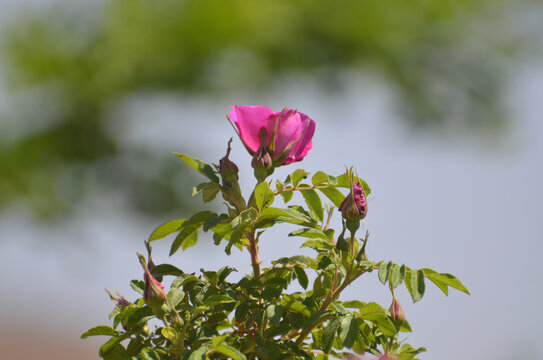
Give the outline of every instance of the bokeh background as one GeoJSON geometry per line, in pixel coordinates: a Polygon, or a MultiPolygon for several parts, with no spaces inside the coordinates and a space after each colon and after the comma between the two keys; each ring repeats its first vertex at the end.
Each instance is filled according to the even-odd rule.
{"type": "MultiPolygon", "coordinates": [[[[224,154],[227,140],[234,134],[225,118],[229,105],[259,104],[278,110],[286,106],[299,109],[318,122],[312,150],[304,161],[275,172],[280,179],[297,167],[340,174],[346,165],[353,165],[372,188],[366,226],[371,231],[370,259],[389,259],[416,267],[430,267],[459,276],[473,295],[452,292],[448,298],[430,286],[422,301],[413,305],[404,290],[399,297],[414,330],[407,338],[411,344],[428,348],[422,359],[471,359],[486,360],[543,359],[540,343],[541,305],[543,301],[541,259],[543,235],[543,3],[536,0],[461,0],[441,1],[319,0],[279,1],[215,0],[0,0],[0,305],[0,343],[2,359],[96,359],[101,338],[79,340],[80,333],[93,326],[108,323],[107,315],[113,306],[102,288],[117,289],[131,300],[129,280],[142,275],[134,253],[143,250],[143,241],[160,222],[189,215],[201,202],[190,197],[190,188],[201,180],[170,153],[176,150],[216,163],[224,154]]],[[[231,264],[249,273],[249,256],[235,251],[230,258],[203,236],[196,247],[167,259],[168,240],[155,243],[155,262],[170,262],[191,271],[231,264]]],[[[298,252],[299,240],[283,237],[289,230],[287,225],[281,234],[261,239],[262,261],[298,252]]],[[[353,284],[344,295],[389,304],[389,293],[374,278],[353,284]]],[[[241,184],[252,186],[250,159],[236,138],[232,158],[242,169],[241,184]]]]}

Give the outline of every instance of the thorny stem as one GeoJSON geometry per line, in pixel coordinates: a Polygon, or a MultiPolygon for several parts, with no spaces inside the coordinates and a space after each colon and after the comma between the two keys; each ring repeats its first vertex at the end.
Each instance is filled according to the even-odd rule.
{"type": "Polygon", "coordinates": [[[249,241],[249,250],[251,257],[251,261],[253,270],[253,274],[255,278],[261,277],[260,276],[260,261],[258,251],[258,246],[255,238],[255,234],[254,230],[248,233],[247,232],[247,236],[249,241]]]}

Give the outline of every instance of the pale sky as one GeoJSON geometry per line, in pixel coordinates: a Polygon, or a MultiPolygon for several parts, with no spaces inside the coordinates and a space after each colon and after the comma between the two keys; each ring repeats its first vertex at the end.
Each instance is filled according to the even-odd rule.
{"type": "MultiPolygon", "coordinates": [[[[193,146],[192,155],[213,163],[223,156],[226,141],[234,134],[224,117],[230,104],[265,104],[277,110],[288,104],[311,116],[318,123],[312,149],[304,162],[279,169],[276,175],[281,178],[298,167],[314,172],[320,170],[339,175],[345,165],[353,165],[372,187],[365,227],[371,231],[369,255],[372,260],[390,259],[414,267],[428,267],[457,275],[471,291],[472,297],[451,290],[448,298],[430,285],[424,299],[413,306],[406,291],[400,291],[400,300],[415,332],[406,336],[412,345],[429,347],[423,359],[454,360],[458,359],[499,360],[515,359],[520,348],[529,359],[543,359],[538,345],[540,316],[538,310],[542,300],[540,257],[543,237],[543,199],[542,182],[543,129],[540,100],[543,96],[543,68],[531,68],[519,73],[518,81],[510,87],[510,107],[515,121],[501,138],[456,137],[414,133],[392,113],[386,90],[369,84],[365,75],[358,73],[346,75],[347,89],[342,96],[322,93],[309,80],[293,79],[284,89],[276,88],[265,96],[239,93],[219,99],[181,97],[136,99],[119,112],[125,120],[125,146],[138,142],[162,149],[164,156],[193,146]]],[[[135,297],[127,283],[142,274],[134,253],[144,250],[142,242],[158,224],[136,219],[114,195],[112,202],[96,201],[82,206],[68,223],[60,226],[40,226],[33,223],[21,212],[9,211],[0,219],[0,251],[4,256],[0,268],[6,288],[15,289],[17,296],[0,298],[2,309],[20,309],[26,316],[14,311],[1,311],[0,323],[22,325],[56,323],[56,332],[78,334],[91,326],[108,323],[106,316],[112,305],[102,288],[118,289],[129,299],[135,297]],[[69,244],[76,237],[78,246],[69,244]]],[[[196,271],[202,266],[213,270],[227,263],[249,273],[249,256],[235,251],[229,259],[221,248],[211,245],[202,238],[198,246],[167,259],[168,239],[156,242],[154,254],[156,263],[170,261],[181,268],[196,271]]],[[[300,239],[284,237],[289,229],[287,225],[274,236],[267,234],[260,239],[263,262],[279,257],[299,253],[300,239]]],[[[390,300],[387,289],[371,276],[352,285],[345,293],[344,299],[376,300],[388,307],[390,300]]],[[[242,183],[248,186],[253,183],[248,166],[250,158],[236,138],[232,158],[242,168],[242,183]]]]}

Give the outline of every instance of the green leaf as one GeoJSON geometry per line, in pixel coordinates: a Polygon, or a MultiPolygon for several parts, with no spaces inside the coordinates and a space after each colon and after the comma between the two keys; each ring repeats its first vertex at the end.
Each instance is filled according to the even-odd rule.
{"type": "Polygon", "coordinates": [[[189,274],[185,273],[176,278],[172,283],[172,287],[179,287],[186,284],[197,281],[199,279],[193,274],[189,274]]]}
{"type": "MultiPolygon", "coordinates": [[[[251,208],[243,211],[228,224],[219,224],[212,229],[221,239],[227,234],[232,232],[235,230],[243,231],[247,225],[248,225],[257,217],[258,213],[254,208],[251,208]]],[[[263,210],[266,211],[270,209],[270,208],[263,210]]]]}
{"type": "Polygon", "coordinates": [[[145,306],[134,311],[133,313],[129,314],[126,320],[126,324],[130,326],[134,326],[140,324],[142,324],[147,321],[155,317],[150,307],[145,306]]]}
{"type": "Polygon", "coordinates": [[[262,211],[260,218],[260,220],[265,220],[272,219],[278,222],[286,222],[296,224],[301,224],[309,226],[316,225],[315,221],[308,216],[296,210],[289,208],[286,209],[280,208],[269,207],[262,211]]]}
{"type": "Polygon", "coordinates": [[[165,223],[156,228],[150,235],[149,237],[149,241],[153,241],[164,238],[165,237],[170,234],[178,231],[186,220],[187,219],[175,219],[177,220],[172,220],[165,223]]]}
{"type": "Polygon", "coordinates": [[[351,301],[346,301],[342,303],[343,306],[347,308],[352,308],[361,309],[367,304],[358,300],[349,300],[351,301]]]}
{"type": "Polygon", "coordinates": [[[219,183],[219,179],[216,175],[212,167],[208,164],[198,159],[191,157],[187,155],[174,152],[174,154],[187,164],[199,172],[210,180],[216,183],[219,183]]]}
{"type": "Polygon", "coordinates": [[[233,272],[237,272],[238,271],[234,268],[226,266],[224,266],[217,272],[218,276],[218,283],[220,283],[224,281],[228,275],[229,275],[233,272]]]}
{"type": "Polygon", "coordinates": [[[342,343],[344,347],[351,348],[355,341],[359,331],[358,329],[358,325],[356,317],[352,315],[348,315],[343,317],[342,317],[340,325],[339,336],[342,343]]]}
{"type": "Polygon", "coordinates": [[[424,270],[412,270],[411,275],[409,281],[410,286],[408,288],[412,298],[413,302],[419,301],[422,297],[425,291],[424,274],[424,270]]]}
{"type": "Polygon", "coordinates": [[[217,183],[213,182],[208,182],[206,183],[202,183],[193,188],[192,196],[194,196],[200,193],[202,193],[203,202],[206,203],[212,201],[217,195],[220,191],[221,190],[221,186],[217,183]]]}
{"type": "Polygon", "coordinates": [[[318,251],[332,250],[336,247],[330,243],[329,240],[319,239],[312,239],[304,242],[301,246],[302,247],[307,247],[312,248],[318,251]]]}
{"type": "Polygon", "coordinates": [[[270,188],[268,183],[264,181],[257,185],[254,191],[254,195],[256,204],[258,209],[262,210],[268,207],[273,203],[274,199],[274,192],[270,188]]]}
{"type": "Polygon", "coordinates": [[[183,223],[180,230],[178,235],[171,245],[169,256],[172,256],[180,247],[184,250],[196,244],[198,237],[198,231],[209,219],[218,217],[216,213],[209,211],[202,211],[194,215],[189,219],[183,223]]]}
{"type": "Polygon", "coordinates": [[[159,264],[161,265],[156,265],[151,271],[152,275],[156,277],[157,276],[164,276],[168,275],[175,276],[179,276],[183,274],[183,271],[176,267],[172,265],[168,264],[159,264]]]}
{"type": "Polygon", "coordinates": [[[144,290],[144,282],[141,280],[133,280],[130,282],[130,286],[137,292],[141,294],[143,294],[144,290]]]}
{"type": "Polygon", "coordinates": [[[289,202],[292,199],[293,195],[293,191],[288,191],[286,192],[281,192],[280,194],[282,197],[285,204],[289,202]]]}
{"type": "Polygon", "coordinates": [[[370,302],[370,303],[364,305],[360,310],[360,314],[363,318],[374,319],[376,318],[376,315],[381,316],[386,316],[386,313],[384,309],[378,304],[374,302],[370,302]]]}
{"type": "Polygon", "coordinates": [[[234,360],[246,360],[246,359],[245,355],[235,348],[231,346],[224,343],[221,344],[212,350],[215,352],[217,352],[222,354],[234,360]]]}
{"type": "Polygon", "coordinates": [[[235,300],[229,296],[227,295],[217,294],[209,297],[205,302],[206,305],[216,305],[230,303],[235,302],[235,300]]]}
{"type": "Polygon", "coordinates": [[[312,314],[311,313],[307,307],[307,306],[297,300],[291,296],[288,295],[284,295],[283,304],[285,308],[294,312],[299,313],[307,317],[308,317],[312,314]]]}
{"type": "Polygon", "coordinates": [[[383,333],[387,336],[392,336],[396,334],[396,328],[392,322],[390,321],[384,308],[383,308],[377,303],[372,302],[363,306],[360,310],[360,315],[362,319],[371,321],[375,323],[383,333]]]}
{"type": "MultiPolygon", "coordinates": [[[[107,342],[102,345],[99,350],[99,357],[103,357],[114,350],[120,342],[126,338],[126,334],[125,336],[114,337],[110,338],[107,342]]],[[[119,353],[119,350],[114,351],[119,353]]],[[[114,356],[112,359],[116,359],[114,356]]],[[[119,358],[122,359],[124,358],[119,358]]]]}
{"type": "Polygon", "coordinates": [[[282,316],[283,308],[279,305],[274,304],[270,304],[266,309],[266,314],[269,320],[272,324],[278,324],[280,321],[282,316]]]}
{"type": "Polygon", "coordinates": [[[168,295],[168,297],[173,307],[175,307],[182,301],[185,296],[185,293],[178,288],[176,287],[172,287],[169,292],[168,295]]]}
{"type": "Polygon", "coordinates": [[[136,359],[139,360],[161,360],[161,356],[159,354],[156,350],[152,350],[144,347],[136,359]]]}
{"type": "Polygon", "coordinates": [[[337,179],[333,176],[327,174],[321,171],[318,171],[312,178],[312,184],[316,186],[324,183],[328,183],[333,186],[337,185],[337,179]]]}
{"type": "Polygon", "coordinates": [[[337,317],[328,323],[328,324],[324,330],[323,334],[322,343],[322,349],[324,353],[329,354],[331,350],[337,331],[341,324],[342,319],[341,317],[337,317]]]}
{"type": "Polygon", "coordinates": [[[308,278],[303,268],[299,267],[300,266],[295,266],[294,269],[294,271],[298,280],[298,281],[303,288],[306,289],[307,289],[308,283],[308,278]]]}
{"type": "Polygon", "coordinates": [[[172,244],[170,251],[169,256],[172,256],[180,247],[184,250],[196,244],[198,239],[198,231],[201,226],[194,224],[192,226],[184,229],[186,231],[181,231],[176,238],[172,244]]]}
{"type": "Polygon", "coordinates": [[[321,238],[319,239],[329,240],[329,239],[320,229],[308,228],[303,228],[294,231],[288,234],[289,237],[297,236],[309,238],[321,238]]]}
{"type": "Polygon", "coordinates": [[[114,336],[116,331],[112,328],[108,326],[102,326],[104,325],[100,326],[97,326],[90,329],[85,332],[81,335],[81,339],[84,339],[90,336],[100,336],[98,335],[114,336]]]}
{"type": "Polygon", "coordinates": [[[295,188],[299,183],[299,182],[305,178],[306,176],[310,174],[310,173],[302,169],[297,169],[292,173],[290,177],[293,185],[295,188]]]}
{"type": "Polygon", "coordinates": [[[379,328],[383,333],[386,336],[394,336],[397,332],[397,330],[395,326],[391,320],[387,317],[381,317],[377,319],[376,318],[375,322],[379,328]]]}
{"type": "Polygon", "coordinates": [[[204,345],[192,352],[188,358],[188,360],[205,360],[207,352],[211,349],[210,344],[206,344],[204,345]]]}
{"type": "Polygon", "coordinates": [[[386,264],[382,263],[379,266],[378,277],[380,281],[385,285],[391,268],[394,265],[392,261],[391,261],[385,265],[386,264]]]}
{"type": "Polygon", "coordinates": [[[405,265],[400,266],[396,265],[395,264],[390,274],[389,282],[393,289],[400,285],[403,281],[405,276],[406,270],[406,269],[405,265]]]}
{"type": "Polygon", "coordinates": [[[454,276],[450,274],[446,273],[438,273],[434,270],[425,268],[426,269],[422,269],[426,277],[430,280],[437,286],[448,296],[448,290],[447,286],[450,286],[469,295],[470,294],[467,288],[454,276]]]}
{"type": "Polygon", "coordinates": [[[103,359],[106,360],[131,360],[132,358],[121,344],[116,343],[103,355],[103,359]]]}
{"type": "Polygon", "coordinates": [[[330,187],[328,188],[319,188],[318,190],[324,194],[327,198],[331,200],[338,209],[345,198],[347,196],[345,195],[335,187],[330,187]]]}
{"type": "Polygon", "coordinates": [[[321,221],[323,221],[324,214],[321,200],[319,196],[315,190],[302,190],[301,193],[304,199],[312,213],[321,221]]]}
{"type": "Polygon", "coordinates": [[[162,328],[161,331],[160,331],[163,336],[171,342],[174,343],[177,339],[178,335],[176,331],[171,327],[166,327],[168,328],[162,328]]]}

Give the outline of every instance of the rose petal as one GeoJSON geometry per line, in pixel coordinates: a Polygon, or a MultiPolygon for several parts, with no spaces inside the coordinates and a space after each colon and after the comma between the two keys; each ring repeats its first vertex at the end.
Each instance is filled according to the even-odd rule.
{"type": "Polygon", "coordinates": [[[302,113],[298,113],[300,117],[302,125],[303,133],[301,138],[294,146],[290,151],[288,156],[283,165],[287,165],[293,162],[300,161],[307,155],[312,146],[311,140],[314,134],[316,126],[315,122],[306,115],[302,113]]]}
{"type": "MultiPolygon", "coordinates": [[[[261,128],[267,126],[269,116],[273,114],[270,108],[263,106],[231,106],[233,110],[230,112],[229,116],[238,129],[241,140],[252,155],[257,151],[260,145],[259,132],[261,128]]],[[[270,135],[268,132],[268,139],[270,135]]]]}

